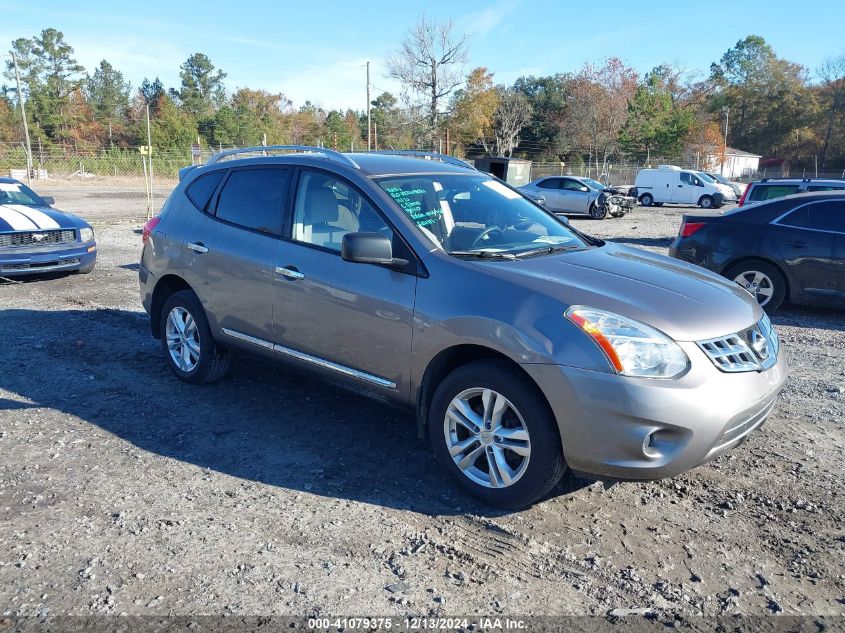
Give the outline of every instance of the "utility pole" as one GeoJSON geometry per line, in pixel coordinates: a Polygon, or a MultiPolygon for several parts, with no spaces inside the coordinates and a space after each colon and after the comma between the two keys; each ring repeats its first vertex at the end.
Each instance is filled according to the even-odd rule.
{"type": "Polygon", "coordinates": [[[729,107],[726,107],[725,112],[725,121],[724,144],[724,149],[722,154],[722,158],[720,170],[720,174],[724,177],[724,166],[726,157],[727,149],[728,126],[729,116],[729,107]]]}
{"type": "Polygon", "coordinates": [[[376,151],[378,151],[378,134],[377,121],[374,125],[374,136],[373,134],[374,142],[374,146],[376,151]]]}
{"type": "Polygon", "coordinates": [[[368,152],[372,150],[372,137],[371,114],[370,107],[371,109],[370,82],[370,64],[369,60],[366,64],[366,70],[367,80],[366,84],[367,114],[367,119],[368,133],[367,137],[368,143],[368,152]]]}
{"type": "Polygon", "coordinates": [[[13,51],[11,54],[14,67],[18,98],[22,117],[24,132],[26,143],[27,183],[31,186],[32,158],[30,140],[24,102],[23,100],[16,55],[13,51]]]}

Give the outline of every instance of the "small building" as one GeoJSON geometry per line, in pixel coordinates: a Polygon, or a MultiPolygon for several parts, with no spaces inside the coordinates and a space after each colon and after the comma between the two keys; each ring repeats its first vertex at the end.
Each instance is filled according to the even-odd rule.
{"type": "Polygon", "coordinates": [[[729,179],[738,179],[750,176],[759,171],[760,155],[747,152],[730,147],[725,147],[724,162],[721,147],[711,146],[704,152],[702,168],[711,171],[715,171],[729,179]]]}
{"type": "Polygon", "coordinates": [[[488,157],[484,158],[479,158],[474,160],[474,165],[478,170],[489,173],[515,187],[518,187],[526,184],[530,181],[531,165],[532,161],[517,158],[497,157],[488,157]]]}

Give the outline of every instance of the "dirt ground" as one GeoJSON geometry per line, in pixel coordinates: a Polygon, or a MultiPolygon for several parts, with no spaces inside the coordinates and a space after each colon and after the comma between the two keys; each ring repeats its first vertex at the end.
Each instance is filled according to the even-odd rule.
{"type": "MultiPolygon", "coordinates": [[[[772,417],[745,444],[709,465],[668,481],[612,484],[568,479],[551,498],[523,512],[492,512],[456,492],[418,439],[411,416],[303,375],[240,357],[224,382],[199,387],[182,384],[171,375],[138,300],[137,271],[144,204],[142,193],[91,186],[41,190],[56,197],[58,207],[81,214],[94,224],[100,245],[97,269],[89,276],[59,276],[0,284],[0,590],[0,613],[5,615],[188,614],[404,615],[409,614],[606,614],[615,609],[641,609],[684,616],[728,614],[845,614],[845,471],[845,314],[821,310],[785,309],[773,318],[787,351],[792,374],[772,417]]],[[[624,219],[572,220],[575,226],[599,236],[664,253],[677,229],[683,208],[638,208],[624,219]]]]}

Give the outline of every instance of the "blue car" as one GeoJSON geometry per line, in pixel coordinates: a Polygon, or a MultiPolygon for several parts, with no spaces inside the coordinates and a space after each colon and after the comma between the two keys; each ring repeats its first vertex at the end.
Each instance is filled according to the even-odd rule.
{"type": "Polygon", "coordinates": [[[10,178],[0,178],[0,277],[10,277],[38,273],[73,271],[84,274],[92,272],[95,266],[96,254],[96,244],[92,227],[83,220],[75,216],[52,208],[54,199],[41,197],[21,182],[10,178]]]}

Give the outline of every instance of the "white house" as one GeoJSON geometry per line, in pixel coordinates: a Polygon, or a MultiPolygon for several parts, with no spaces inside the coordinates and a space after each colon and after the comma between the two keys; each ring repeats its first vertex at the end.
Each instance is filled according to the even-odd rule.
{"type": "Polygon", "coordinates": [[[738,179],[753,174],[759,170],[759,163],[762,156],[732,148],[727,146],[724,157],[724,164],[722,164],[722,159],[721,148],[714,148],[705,155],[704,161],[709,168],[720,173],[728,179],[738,179]]]}

